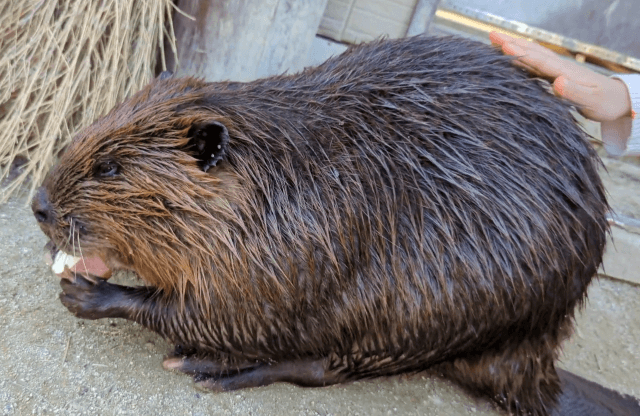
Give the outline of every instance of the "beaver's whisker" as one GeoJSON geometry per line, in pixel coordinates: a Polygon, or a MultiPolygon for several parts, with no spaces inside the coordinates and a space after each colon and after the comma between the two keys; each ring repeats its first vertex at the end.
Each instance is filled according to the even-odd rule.
{"type": "Polygon", "coordinates": [[[87,269],[84,256],[82,252],[82,250],[80,240],[80,231],[78,228],[78,234],[77,232],[78,239],[77,237],[78,243],[78,249],[80,253],[80,257],[82,261],[84,270],[86,271],[87,269]]]}
{"type": "Polygon", "coordinates": [[[75,227],[75,223],[72,218],[70,221],[71,231],[72,240],[71,238],[72,250],[72,254],[75,258],[75,234],[76,230],[75,227]]]}
{"type": "Polygon", "coordinates": [[[69,231],[65,246],[68,247],[73,244],[73,230],[72,223],[70,220],[69,225],[69,231]]]}

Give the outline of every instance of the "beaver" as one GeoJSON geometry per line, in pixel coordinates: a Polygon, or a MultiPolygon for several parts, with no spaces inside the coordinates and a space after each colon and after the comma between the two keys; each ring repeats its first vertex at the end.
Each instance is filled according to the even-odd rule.
{"type": "Polygon", "coordinates": [[[298,73],[239,83],[161,76],[75,136],[38,191],[32,207],[41,228],[60,250],[101,258],[111,270],[132,270],[146,285],[126,288],[101,279],[62,279],[61,302],[80,319],[121,318],[132,320],[162,335],[177,347],[164,366],[193,375],[201,387],[222,391],[286,382],[307,386],[323,386],[352,380],[432,369],[515,414],[549,415],[562,389],[555,366],[561,343],[571,332],[575,310],[584,303],[587,288],[602,261],[609,208],[598,172],[599,158],[570,113],[570,106],[546,91],[540,80],[531,79],[496,49],[467,39],[418,37],[378,41],[356,46],[318,66],[298,73]]]}

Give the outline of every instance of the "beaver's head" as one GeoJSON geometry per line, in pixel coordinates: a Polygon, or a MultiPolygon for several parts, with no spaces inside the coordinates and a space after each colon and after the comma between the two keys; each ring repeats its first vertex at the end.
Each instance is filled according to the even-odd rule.
{"type": "Polygon", "coordinates": [[[212,241],[228,240],[229,224],[234,222],[233,198],[238,193],[238,180],[224,161],[229,143],[227,121],[202,104],[201,82],[193,79],[158,79],[77,135],[47,176],[32,203],[33,212],[42,230],[59,249],[77,256],[100,256],[111,269],[132,269],[142,278],[162,288],[175,288],[198,274],[211,256],[212,241]]]}

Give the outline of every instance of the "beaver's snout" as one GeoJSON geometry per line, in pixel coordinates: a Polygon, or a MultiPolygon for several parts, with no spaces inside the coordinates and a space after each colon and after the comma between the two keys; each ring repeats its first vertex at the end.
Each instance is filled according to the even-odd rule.
{"type": "Polygon", "coordinates": [[[31,207],[35,217],[41,227],[46,234],[45,228],[54,228],[56,221],[56,216],[47,191],[44,187],[40,187],[37,192],[32,202],[31,207]]]}

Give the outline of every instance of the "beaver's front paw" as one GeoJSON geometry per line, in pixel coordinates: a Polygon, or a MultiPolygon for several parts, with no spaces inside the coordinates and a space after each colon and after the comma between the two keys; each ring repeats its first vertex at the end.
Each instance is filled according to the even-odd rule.
{"type": "Polygon", "coordinates": [[[89,319],[97,319],[111,316],[113,307],[117,302],[121,295],[120,286],[111,284],[101,279],[97,279],[97,283],[94,283],[77,273],[73,281],[66,279],[61,279],[60,284],[63,291],[59,297],[64,306],[78,318],[89,319]]]}

